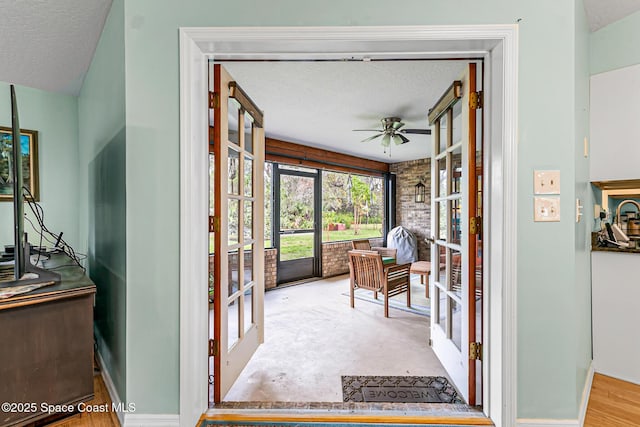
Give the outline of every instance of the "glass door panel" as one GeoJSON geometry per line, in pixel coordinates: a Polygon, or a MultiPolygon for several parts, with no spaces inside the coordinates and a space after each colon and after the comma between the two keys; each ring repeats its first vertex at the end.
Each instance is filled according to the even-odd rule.
{"type": "Polygon", "coordinates": [[[320,175],[317,170],[291,168],[283,165],[274,164],[275,190],[277,208],[274,217],[277,232],[275,238],[275,245],[278,250],[278,283],[284,283],[319,275],[319,266],[320,232],[318,228],[320,223],[319,190],[320,175]]]}
{"type": "Polygon", "coordinates": [[[213,300],[214,348],[218,348],[218,354],[214,356],[213,402],[220,402],[259,345],[263,342],[264,244],[263,240],[264,206],[263,168],[264,162],[264,132],[261,113],[244,92],[238,92],[239,88],[222,66],[213,65],[214,85],[212,90],[219,98],[218,107],[213,109],[213,148],[214,154],[210,172],[213,176],[212,188],[221,189],[217,194],[211,193],[213,210],[216,215],[211,222],[219,231],[214,233],[213,300]]]}
{"type": "Polygon", "coordinates": [[[480,381],[476,374],[476,360],[469,361],[471,344],[482,341],[476,322],[476,309],[479,305],[476,288],[482,288],[481,237],[478,227],[471,227],[471,223],[479,223],[481,215],[481,195],[476,163],[481,163],[482,153],[476,149],[477,128],[475,116],[479,113],[470,107],[470,98],[475,94],[476,64],[469,64],[468,69],[458,82],[451,85],[463,88],[459,93],[445,93],[442,99],[457,99],[451,104],[433,106],[432,111],[441,111],[438,116],[430,118],[434,129],[432,172],[432,213],[432,229],[436,238],[431,247],[431,258],[432,272],[439,264],[439,273],[431,275],[432,279],[431,285],[434,298],[431,305],[433,314],[431,331],[432,347],[450,376],[469,404],[476,405],[480,381]]]}

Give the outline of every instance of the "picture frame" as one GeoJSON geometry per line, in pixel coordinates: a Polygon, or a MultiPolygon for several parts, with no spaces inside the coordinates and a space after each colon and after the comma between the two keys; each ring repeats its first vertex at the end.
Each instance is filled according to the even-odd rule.
{"type": "MultiPolygon", "coordinates": [[[[20,129],[23,173],[23,183],[33,195],[35,201],[39,201],[39,177],[38,154],[38,131],[25,129],[20,129]]],[[[12,129],[8,127],[4,127],[0,126],[0,201],[13,201],[13,185],[10,177],[11,171],[10,167],[12,144],[12,129]]]]}

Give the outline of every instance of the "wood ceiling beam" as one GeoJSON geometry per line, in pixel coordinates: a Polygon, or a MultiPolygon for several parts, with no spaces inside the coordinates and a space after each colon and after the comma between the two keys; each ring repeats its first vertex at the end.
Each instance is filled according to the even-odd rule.
{"type": "Polygon", "coordinates": [[[265,159],[269,161],[275,161],[288,164],[307,166],[316,168],[369,175],[375,175],[379,176],[389,172],[389,166],[387,163],[365,159],[349,155],[326,150],[271,138],[265,138],[265,159]]]}

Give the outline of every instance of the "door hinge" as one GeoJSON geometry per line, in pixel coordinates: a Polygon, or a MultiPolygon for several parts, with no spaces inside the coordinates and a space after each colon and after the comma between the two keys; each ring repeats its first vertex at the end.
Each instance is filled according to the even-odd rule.
{"type": "Polygon", "coordinates": [[[478,216],[479,217],[472,217],[470,218],[469,227],[469,234],[474,235],[480,234],[482,222],[482,217],[478,216]]]}
{"type": "Polygon", "coordinates": [[[220,231],[220,218],[215,216],[209,216],[209,232],[212,233],[216,233],[220,231]]]}
{"type": "Polygon", "coordinates": [[[209,92],[209,108],[211,109],[215,109],[219,108],[220,104],[219,98],[220,98],[218,93],[216,92],[209,92]]]}
{"type": "Polygon", "coordinates": [[[217,357],[218,355],[219,350],[218,341],[214,340],[215,339],[210,339],[209,342],[209,347],[208,351],[209,357],[217,357]]]}
{"type": "Polygon", "coordinates": [[[477,91],[479,92],[474,92],[470,93],[469,104],[470,109],[479,109],[483,108],[483,92],[481,91],[477,91]]]}
{"type": "Polygon", "coordinates": [[[472,360],[478,360],[482,361],[482,344],[478,342],[472,342],[471,344],[470,342],[469,353],[469,359],[472,360]]]}

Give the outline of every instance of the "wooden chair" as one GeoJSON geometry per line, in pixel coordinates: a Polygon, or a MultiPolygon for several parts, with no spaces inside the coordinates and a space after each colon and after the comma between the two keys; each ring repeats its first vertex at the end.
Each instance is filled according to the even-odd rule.
{"type": "Polygon", "coordinates": [[[407,292],[407,307],[411,307],[410,282],[410,264],[383,266],[381,254],[375,251],[357,250],[348,251],[349,258],[350,278],[350,303],[352,308],[354,308],[354,293],[357,288],[367,289],[373,291],[376,298],[379,291],[384,295],[384,316],[389,318],[388,311],[388,299],[403,292],[407,292]]]}
{"type": "Polygon", "coordinates": [[[397,260],[397,249],[393,248],[377,247],[371,247],[369,239],[360,239],[358,240],[352,240],[352,246],[353,250],[361,250],[374,251],[378,252],[381,256],[386,257],[390,257],[397,260]]]}

